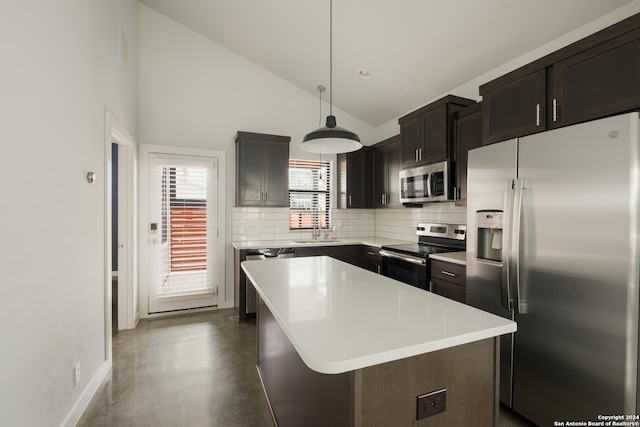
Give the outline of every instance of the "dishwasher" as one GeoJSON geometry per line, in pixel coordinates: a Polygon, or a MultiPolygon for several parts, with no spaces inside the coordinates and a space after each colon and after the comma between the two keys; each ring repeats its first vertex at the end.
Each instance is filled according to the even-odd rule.
{"type": "MultiPolygon", "coordinates": [[[[245,260],[262,260],[284,258],[291,258],[295,256],[295,248],[268,248],[266,249],[255,249],[247,250],[246,256],[245,260]]],[[[246,281],[246,314],[256,313],[257,301],[256,290],[249,280],[246,281]]]]}

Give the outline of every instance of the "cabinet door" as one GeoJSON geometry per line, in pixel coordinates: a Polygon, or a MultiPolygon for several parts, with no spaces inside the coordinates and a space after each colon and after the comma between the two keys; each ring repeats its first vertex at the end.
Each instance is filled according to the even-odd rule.
{"type": "Polygon", "coordinates": [[[432,278],[431,283],[431,292],[454,300],[462,303],[466,303],[466,287],[461,285],[446,281],[440,279],[432,278]]]}
{"type": "Polygon", "coordinates": [[[264,199],[263,178],[264,170],[265,148],[264,141],[256,139],[244,139],[237,145],[237,169],[236,173],[237,179],[237,206],[256,206],[261,205],[264,199]]]}
{"type": "Polygon", "coordinates": [[[551,127],[558,127],[582,122],[628,111],[640,107],[640,30],[635,30],[576,55],[553,65],[553,94],[551,120],[551,127]]]}
{"type": "Polygon", "coordinates": [[[387,150],[386,146],[374,149],[372,153],[373,165],[373,207],[377,208],[381,208],[385,206],[387,191],[388,171],[387,150]]]}
{"type": "Polygon", "coordinates": [[[367,153],[364,149],[349,153],[347,153],[347,193],[346,195],[348,208],[365,208],[370,206],[366,203],[369,199],[367,192],[367,181],[366,176],[367,168],[366,163],[367,157],[367,153]]]}
{"type": "Polygon", "coordinates": [[[265,141],[266,148],[264,154],[264,205],[269,206],[277,206],[284,207],[289,206],[289,181],[288,177],[289,159],[289,143],[274,141],[265,141]]]}
{"type": "Polygon", "coordinates": [[[460,117],[455,120],[455,169],[456,185],[455,202],[456,206],[466,206],[467,202],[467,179],[468,151],[482,145],[482,111],[480,110],[473,113],[460,117]]]}
{"type": "Polygon", "coordinates": [[[483,94],[483,126],[484,138],[487,143],[493,143],[538,132],[545,130],[546,70],[543,69],[506,84],[489,92],[483,94]]]}
{"type": "Polygon", "coordinates": [[[386,194],[387,194],[385,207],[401,207],[400,198],[400,190],[399,171],[403,168],[402,159],[402,142],[398,136],[397,139],[386,147],[387,173],[387,177],[386,194]]]}
{"type": "Polygon", "coordinates": [[[401,137],[403,148],[403,164],[405,167],[414,165],[418,163],[418,148],[422,146],[422,122],[421,117],[417,117],[401,124],[401,137]]]}
{"type": "Polygon", "coordinates": [[[429,164],[444,161],[450,158],[448,139],[448,127],[449,123],[448,118],[448,109],[446,104],[427,112],[421,117],[423,137],[423,144],[418,146],[418,158],[419,162],[429,164]]]}

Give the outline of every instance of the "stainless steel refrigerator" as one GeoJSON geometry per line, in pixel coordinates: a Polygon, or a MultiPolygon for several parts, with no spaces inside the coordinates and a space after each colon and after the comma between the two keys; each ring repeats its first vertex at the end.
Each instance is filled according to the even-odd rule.
{"type": "Polygon", "coordinates": [[[480,147],[469,152],[467,224],[467,300],[469,304],[517,322],[518,331],[501,339],[501,401],[538,425],[547,426],[556,421],[598,421],[598,415],[637,414],[640,410],[638,388],[639,225],[640,193],[639,134],[640,116],[635,112],[480,147]]]}

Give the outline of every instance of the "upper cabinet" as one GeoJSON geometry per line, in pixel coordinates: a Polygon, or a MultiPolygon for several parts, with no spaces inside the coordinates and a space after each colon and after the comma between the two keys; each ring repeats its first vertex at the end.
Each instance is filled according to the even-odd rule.
{"type": "Polygon", "coordinates": [[[452,113],[476,102],[469,99],[449,95],[398,119],[400,127],[400,135],[402,143],[402,161],[403,167],[440,162],[451,158],[453,153],[452,134],[452,113]]]}
{"type": "Polygon", "coordinates": [[[373,208],[402,207],[400,200],[400,195],[399,172],[402,167],[402,142],[399,134],[372,146],[373,182],[373,208]]]}
{"type": "Polygon", "coordinates": [[[509,82],[491,91],[483,93],[484,124],[485,138],[491,143],[500,141],[545,130],[546,92],[546,73],[543,69],[509,82]]]}
{"type": "Polygon", "coordinates": [[[367,147],[363,147],[362,149],[348,153],[342,153],[337,155],[338,176],[337,185],[337,193],[338,201],[337,206],[339,209],[352,208],[371,208],[371,170],[370,153],[367,147]]]}
{"type": "Polygon", "coordinates": [[[288,178],[289,160],[289,147],[290,137],[246,132],[238,132],[236,138],[236,206],[250,206],[285,207],[289,206],[289,182],[288,178]]]}
{"type": "Polygon", "coordinates": [[[481,86],[480,93],[483,97],[483,130],[485,143],[491,143],[621,113],[640,108],[640,14],[631,17],[481,86]]]}
{"type": "Polygon", "coordinates": [[[454,197],[456,206],[466,206],[467,200],[467,179],[468,151],[475,148],[482,146],[483,140],[482,103],[478,103],[458,111],[454,116],[454,140],[455,184],[454,197]]]}
{"type": "Polygon", "coordinates": [[[603,43],[552,65],[552,77],[551,128],[560,127],[639,108],[640,106],[640,28],[603,43]]]}

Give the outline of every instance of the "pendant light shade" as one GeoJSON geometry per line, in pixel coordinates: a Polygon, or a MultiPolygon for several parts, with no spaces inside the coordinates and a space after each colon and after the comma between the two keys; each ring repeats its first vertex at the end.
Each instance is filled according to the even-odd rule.
{"type": "Polygon", "coordinates": [[[346,129],[336,126],[336,121],[335,116],[329,115],[326,120],[326,126],[318,129],[309,133],[304,137],[302,147],[305,151],[323,154],[333,154],[351,152],[360,149],[362,146],[358,135],[346,129]]]}
{"type": "MultiPolygon", "coordinates": [[[[325,126],[309,133],[304,137],[301,148],[305,151],[323,154],[333,154],[351,152],[360,149],[362,145],[357,134],[336,125],[336,119],[332,112],[332,39],[332,0],[330,0],[330,99],[330,115],[327,117],[325,126]]],[[[318,89],[322,92],[319,85],[318,89]]]]}

